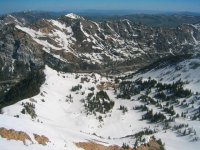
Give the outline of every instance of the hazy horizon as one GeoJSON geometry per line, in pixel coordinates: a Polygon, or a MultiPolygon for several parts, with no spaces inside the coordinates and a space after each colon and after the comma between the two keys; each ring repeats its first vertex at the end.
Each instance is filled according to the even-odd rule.
{"type": "Polygon", "coordinates": [[[141,11],[148,12],[146,11],[165,12],[189,12],[200,13],[200,1],[198,0],[170,0],[166,1],[162,0],[139,0],[141,1],[133,0],[125,0],[127,1],[119,0],[103,0],[99,1],[95,0],[75,0],[77,1],[71,0],[47,0],[49,1],[43,0],[19,0],[15,1],[11,0],[1,0],[0,3],[0,14],[4,14],[8,13],[26,11],[30,10],[35,11],[51,11],[55,12],[68,11],[76,12],[81,11],[95,10],[99,11],[103,10],[110,11],[108,10],[117,11],[141,11]]]}
{"type": "Polygon", "coordinates": [[[200,12],[188,11],[164,11],[146,10],[108,10],[94,9],[76,10],[56,10],[58,11],[50,10],[32,10],[28,9],[30,10],[23,10],[7,12],[0,12],[0,15],[6,15],[16,13],[24,13],[28,12],[43,13],[54,13],[63,14],[74,13],[80,15],[89,15],[94,16],[98,15],[103,16],[119,16],[139,14],[154,15],[170,15],[174,14],[195,15],[200,16],[200,12]]]}

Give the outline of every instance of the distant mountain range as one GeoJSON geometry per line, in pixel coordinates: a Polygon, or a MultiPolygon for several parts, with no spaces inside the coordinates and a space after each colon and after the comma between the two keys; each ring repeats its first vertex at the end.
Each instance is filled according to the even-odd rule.
{"type": "MultiPolygon", "coordinates": [[[[7,61],[7,64],[2,63],[4,77],[8,77],[12,74],[17,72],[10,70],[17,68],[17,63],[21,63],[29,68],[31,66],[40,66],[46,63],[54,67],[57,67],[68,70],[92,70],[113,68],[114,63],[118,67],[122,66],[133,67],[141,67],[163,57],[171,55],[190,54],[198,53],[199,51],[200,31],[198,23],[190,24],[189,23],[180,25],[174,28],[169,28],[164,26],[158,27],[151,27],[126,19],[126,17],[101,21],[94,21],[72,13],[59,17],[55,16],[59,14],[39,13],[34,14],[28,12],[4,16],[1,21],[0,30],[1,30],[0,39],[1,55],[0,57],[2,61],[7,61]]],[[[149,16],[152,21],[155,18],[161,20],[162,24],[162,16],[152,17],[149,16]]],[[[191,17],[192,22],[198,22],[198,17],[191,17]]]]}
{"type": "MultiPolygon", "coordinates": [[[[86,18],[96,21],[115,20],[117,20],[125,18],[137,23],[141,23],[150,26],[160,26],[175,27],[184,23],[193,24],[199,22],[200,22],[200,13],[190,12],[171,12],[151,11],[145,11],[139,10],[135,11],[127,10],[86,10],[84,11],[75,11],[75,13],[86,18]]],[[[35,22],[43,18],[44,19],[57,19],[57,18],[66,14],[70,13],[70,11],[55,12],[37,11],[23,11],[25,12],[20,12],[12,13],[10,14],[18,18],[24,18],[31,23],[35,22]]],[[[0,19],[1,18],[5,17],[7,14],[4,15],[1,15],[0,19]]]]}

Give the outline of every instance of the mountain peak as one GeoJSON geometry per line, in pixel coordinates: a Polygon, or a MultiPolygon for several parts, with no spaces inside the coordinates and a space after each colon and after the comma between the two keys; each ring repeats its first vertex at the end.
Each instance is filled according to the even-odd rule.
{"type": "Polygon", "coordinates": [[[13,24],[22,25],[21,21],[20,23],[18,19],[11,15],[7,15],[3,20],[5,23],[6,24],[13,24]]]}
{"type": "Polygon", "coordinates": [[[66,15],[65,16],[72,19],[84,19],[84,18],[80,16],[73,13],[70,13],[66,15]]]}

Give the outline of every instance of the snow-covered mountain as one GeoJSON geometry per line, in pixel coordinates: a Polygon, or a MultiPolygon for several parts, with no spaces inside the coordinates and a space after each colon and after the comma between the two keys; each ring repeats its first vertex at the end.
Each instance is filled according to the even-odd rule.
{"type": "Polygon", "coordinates": [[[64,16],[71,18],[72,19],[84,19],[84,18],[80,16],[73,13],[71,13],[64,16]]]}
{"type": "Polygon", "coordinates": [[[149,27],[126,20],[95,22],[71,13],[54,20],[50,19],[42,19],[32,24],[28,24],[10,15],[1,20],[0,25],[0,98],[0,146],[4,149],[43,149],[50,150],[55,149],[72,150],[85,149],[112,150],[135,149],[149,149],[162,150],[164,146],[167,150],[186,149],[197,149],[200,145],[199,139],[200,133],[199,125],[200,115],[200,89],[200,66],[199,51],[200,31],[199,24],[192,25],[185,24],[175,28],[149,27]],[[105,72],[111,72],[119,73],[118,70],[126,70],[131,71],[119,75],[103,74],[105,72]],[[143,68],[147,63],[152,65],[143,68]]]}
{"type": "Polygon", "coordinates": [[[1,53],[0,62],[6,61],[8,63],[0,63],[4,78],[12,78],[12,76],[21,76],[31,70],[32,67],[40,67],[46,64],[57,69],[66,71],[75,70],[95,70],[102,69],[109,70],[114,67],[118,70],[137,69],[149,64],[162,57],[174,55],[199,53],[199,43],[200,37],[198,24],[194,25],[186,24],[180,26],[176,28],[154,27],[150,27],[135,23],[128,20],[122,20],[98,22],[91,21],[75,14],[68,14],[55,20],[49,19],[42,19],[32,24],[26,24],[23,18],[19,20],[10,15],[6,17],[1,21],[2,26],[0,29],[0,43],[1,53]],[[23,65],[20,69],[23,73],[19,73],[18,64],[23,65]]]}

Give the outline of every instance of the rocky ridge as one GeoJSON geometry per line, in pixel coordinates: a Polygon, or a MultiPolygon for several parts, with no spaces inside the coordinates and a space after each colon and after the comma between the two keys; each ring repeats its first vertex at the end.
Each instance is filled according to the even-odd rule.
{"type": "Polygon", "coordinates": [[[1,69],[0,76],[0,80],[9,84],[1,84],[1,91],[7,92],[5,91],[13,84],[25,77],[31,72],[38,69],[43,68],[45,64],[57,70],[67,71],[90,72],[106,72],[119,73],[119,71],[135,70],[153,62],[161,58],[168,56],[190,54],[194,54],[199,53],[200,29],[199,24],[192,25],[188,24],[184,24],[176,28],[155,27],[149,27],[126,20],[128,19],[122,20],[98,22],[91,21],[72,13],[67,15],[59,17],[57,20],[47,19],[42,19],[31,24],[27,24],[21,19],[19,20],[9,14],[0,21],[0,65],[1,69]]]}

